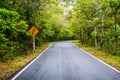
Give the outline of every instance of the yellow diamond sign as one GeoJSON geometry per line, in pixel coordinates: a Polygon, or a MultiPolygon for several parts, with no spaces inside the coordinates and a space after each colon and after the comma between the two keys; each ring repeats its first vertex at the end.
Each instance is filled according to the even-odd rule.
{"type": "Polygon", "coordinates": [[[32,26],[29,30],[30,36],[31,34],[34,38],[39,32],[39,31],[36,27],[32,26]]]}

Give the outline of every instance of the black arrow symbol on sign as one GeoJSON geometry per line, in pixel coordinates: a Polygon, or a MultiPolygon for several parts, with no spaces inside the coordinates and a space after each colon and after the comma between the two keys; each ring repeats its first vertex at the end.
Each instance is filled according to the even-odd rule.
{"type": "Polygon", "coordinates": [[[33,29],[32,33],[34,36],[35,29],[33,29]]]}

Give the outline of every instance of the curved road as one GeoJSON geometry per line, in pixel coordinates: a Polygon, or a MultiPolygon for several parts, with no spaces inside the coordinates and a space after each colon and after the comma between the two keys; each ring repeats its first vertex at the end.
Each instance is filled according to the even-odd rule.
{"type": "Polygon", "coordinates": [[[86,52],[80,49],[79,49],[72,44],[67,42],[57,42],[59,43],[55,43],[50,47],[40,56],[32,63],[28,65],[26,69],[24,69],[11,79],[12,80],[120,80],[120,72],[115,70],[112,68],[106,65],[90,55],[86,52]]]}

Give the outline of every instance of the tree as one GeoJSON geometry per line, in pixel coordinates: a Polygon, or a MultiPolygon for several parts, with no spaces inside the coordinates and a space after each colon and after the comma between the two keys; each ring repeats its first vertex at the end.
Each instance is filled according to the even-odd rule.
{"type": "Polygon", "coordinates": [[[114,54],[120,54],[119,48],[118,46],[120,45],[119,38],[120,31],[119,30],[120,26],[119,22],[120,22],[119,16],[120,18],[120,11],[119,7],[120,5],[120,1],[116,0],[90,0],[92,1],[86,0],[77,0],[74,8],[74,12],[71,19],[72,23],[71,26],[73,26],[79,28],[76,32],[79,32],[80,40],[83,44],[87,44],[88,45],[93,46],[93,42],[96,48],[104,50],[114,54]]]}
{"type": "Polygon", "coordinates": [[[16,53],[18,53],[16,49],[18,48],[17,45],[19,45],[19,39],[21,38],[22,41],[21,35],[22,36],[28,35],[26,34],[26,30],[28,29],[28,26],[25,21],[19,20],[20,15],[16,12],[14,11],[4,9],[0,9],[0,27],[1,25],[0,30],[0,50],[1,48],[0,53],[0,57],[1,59],[5,59],[10,58],[16,55],[18,54],[16,53]]]}

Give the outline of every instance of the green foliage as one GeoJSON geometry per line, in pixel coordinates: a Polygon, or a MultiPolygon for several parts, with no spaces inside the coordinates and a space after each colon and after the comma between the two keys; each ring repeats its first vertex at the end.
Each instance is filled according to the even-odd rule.
{"type": "MultiPolygon", "coordinates": [[[[36,45],[42,45],[43,41],[55,41],[71,39],[75,39],[76,37],[77,36],[73,33],[76,31],[72,30],[72,28],[68,28],[69,26],[69,20],[71,19],[71,15],[72,15],[71,11],[68,11],[68,16],[64,16],[63,14],[65,10],[64,7],[59,5],[60,0],[4,0],[0,1],[0,59],[3,60],[12,59],[17,56],[20,55],[26,54],[29,52],[27,51],[32,51],[32,38],[29,34],[28,31],[31,27],[32,26],[36,26],[39,31],[39,32],[36,37],[36,45]]],[[[69,5],[68,3],[67,5],[69,5]]],[[[69,1],[68,2],[69,4],[69,1]]]]}
{"type": "Polygon", "coordinates": [[[120,29],[119,31],[120,25],[120,7],[120,1],[118,0],[76,0],[76,6],[75,4],[74,10],[71,21],[71,27],[76,27],[75,33],[76,32],[78,32],[79,33],[75,35],[78,35],[82,44],[85,44],[96,47],[96,48],[104,50],[110,53],[115,55],[119,55],[120,53],[120,29]]]}
{"type": "Polygon", "coordinates": [[[97,32],[93,31],[92,33],[91,31],[91,36],[95,37],[97,34],[97,32]]]}
{"type": "Polygon", "coordinates": [[[28,26],[25,21],[19,20],[20,15],[17,13],[17,12],[5,9],[0,9],[0,27],[1,25],[0,30],[0,59],[3,59],[4,60],[13,58],[16,54],[17,55],[18,52],[17,49],[19,46],[18,47],[19,43],[18,41],[19,39],[19,38],[23,36],[26,35],[26,31],[28,28],[28,26]],[[18,36],[22,34],[20,33],[25,34],[21,36],[18,36]]]}

